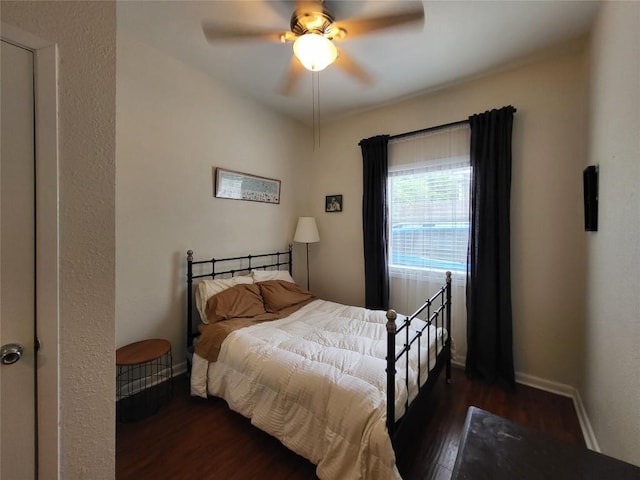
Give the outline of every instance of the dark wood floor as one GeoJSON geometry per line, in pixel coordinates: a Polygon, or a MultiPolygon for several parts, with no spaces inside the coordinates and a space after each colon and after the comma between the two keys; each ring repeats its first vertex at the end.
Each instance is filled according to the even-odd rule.
{"type": "MultiPolygon", "coordinates": [[[[206,400],[189,397],[186,377],[176,378],[174,398],[156,414],[144,420],[117,425],[116,448],[116,478],[120,480],[131,479],[250,479],[307,480],[317,478],[312,464],[288,450],[275,439],[252,426],[247,419],[231,411],[223,400],[206,400]]],[[[425,399],[420,415],[411,422],[406,437],[411,439],[411,445],[398,446],[397,465],[405,480],[449,479],[454,464],[467,409],[473,405],[524,425],[548,432],[558,438],[584,445],[579,423],[571,399],[519,385],[515,392],[507,392],[499,387],[466,378],[463,372],[453,368],[453,384],[447,385],[441,377],[432,395],[425,399]]]]}

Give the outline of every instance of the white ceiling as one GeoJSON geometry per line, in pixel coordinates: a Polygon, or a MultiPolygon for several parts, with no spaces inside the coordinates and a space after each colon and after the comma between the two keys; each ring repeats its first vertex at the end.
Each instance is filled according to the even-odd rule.
{"type": "MultiPolygon", "coordinates": [[[[599,6],[597,1],[491,1],[440,1],[424,0],[425,22],[341,41],[339,46],[374,77],[373,86],[364,86],[332,65],[319,74],[321,117],[324,121],[336,116],[390,102],[505,67],[533,55],[538,51],[578,38],[588,32],[599,6]]],[[[292,54],[291,45],[250,40],[217,42],[214,46],[207,42],[202,31],[202,21],[286,31],[295,5],[292,0],[178,1],[150,1],[122,0],[117,3],[118,28],[204,72],[229,87],[291,117],[308,124],[312,122],[313,101],[310,72],[306,73],[293,95],[285,96],[278,93],[292,54]]],[[[345,18],[375,16],[404,11],[420,2],[374,0],[326,1],[338,24],[345,18]]]]}

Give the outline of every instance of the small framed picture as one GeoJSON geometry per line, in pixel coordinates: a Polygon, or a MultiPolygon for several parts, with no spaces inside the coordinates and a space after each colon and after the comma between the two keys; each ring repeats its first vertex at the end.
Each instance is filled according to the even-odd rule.
{"type": "Polygon", "coordinates": [[[343,209],[343,195],[332,195],[326,196],[325,203],[325,212],[341,212],[343,209]]]}

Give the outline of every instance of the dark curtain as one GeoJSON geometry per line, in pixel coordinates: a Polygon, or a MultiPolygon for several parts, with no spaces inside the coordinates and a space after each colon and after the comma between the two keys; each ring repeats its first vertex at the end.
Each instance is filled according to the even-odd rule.
{"type": "Polygon", "coordinates": [[[471,219],[467,276],[467,333],[468,351],[466,361],[466,371],[469,376],[483,378],[491,382],[501,383],[511,388],[515,387],[512,344],[512,319],[510,261],[510,202],[512,153],[511,143],[514,108],[510,106],[469,117],[471,132],[470,161],[472,169],[471,192],[471,219]]]}
{"type": "Polygon", "coordinates": [[[388,169],[388,160],[387,147],[389,139],[389,135],[381,135],[360,141],[363,159],[363,223],[365,282],[365,298],[366,308],[387,310],[389,308],[388,242],[387,183],[388,169]]]}

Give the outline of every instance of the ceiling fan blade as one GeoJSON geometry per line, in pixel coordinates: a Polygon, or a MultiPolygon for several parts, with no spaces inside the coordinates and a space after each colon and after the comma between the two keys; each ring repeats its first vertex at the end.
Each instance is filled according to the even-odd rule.
{"type": "Polygon", "coordinates": [[[334,64],[339,68],[349,75],[355,78],[363,84],[369,86],[373,84],[373,79],[370,74],[363,69],[352,57],[345,53],[343,49],[338,49],[338,56],[334,64]]]}
{"type": "Polygon", "coordinates": [[[279,32],[268,30],[257,29],[244,26],[233,26],[216,24],[207,22],[203,22],[202,26],[203,32],[207,40],[211,43],[227,40],[268,40],[281,43],[281,38],[288,32],[279,32]]]}
{"type": "Polygon", "coordinates": [[[290,63],[281,86],[278,90],[280,94],[288,96],[293,94],[294,91],[299,82],[300,79],[306,70],[295,55],[292,55],[290,63]]]}
{"type": "Polygon", "coordinates": [[[345,30],[349,39],[362,35],[398,26],[414,23],[423,22],[424,18],[424,9],[421,4],[420,7],[403,13],[387,15],[378,17],[347,19],[336,22],[338,27],[345,30]]]}

